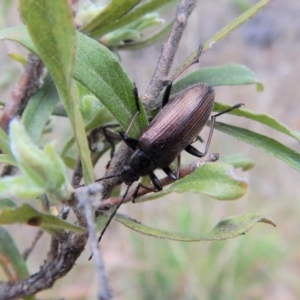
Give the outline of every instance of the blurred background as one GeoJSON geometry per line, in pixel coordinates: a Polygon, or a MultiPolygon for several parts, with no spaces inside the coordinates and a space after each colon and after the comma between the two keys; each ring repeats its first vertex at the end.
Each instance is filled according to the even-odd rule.
{"type": "MultiPolygon", "coordinates": [[[[259,149],[219,132],[215,131],[209,152],[219,152],[222,158],[240,152],[256,162],[254,169],[246,172],[236,171],[237,176],[248,179],[249,190],[243,198],[233,201],[217,201],[208,197],[191,193],[173,194],[158,201],[123,205],[119,210],[150,226],[171,231],[202,233],[211,230],[218,221],[229,216],[250,212],[258,212],[275,221],[277,228],[260,223],[244,236],[219,242],[185,243],[156,239],[135,233],[115,222],[111,224],[102,241],[101,246],[108,276],[116,299],[211,299],[215,300],[254,299],[292,300],[300,298],[300,223],[299,219],[300,209],[298,185],[300,180],[300,174],[283,162],[259,149]]],[[[264,91],[257,93],[255,86],[227,87],[216,87],[216,101],[232,104],[243,102],[247,108],[272,116],[295,130],[300,130],[300,87],[299,83],[300,61],[299,57],[300,35],[300,2],[292,0],[275,0],[254,18],[202,55],[199,65],[192,67],[190,71],[203,67],[233,63],[247,65],[256,75],[264,85],[264,91]]],[[[189,54],[221,28],[242,13],[245,6],[258,2],[243,0],[220,0],[210,1],[198,0],[194,11],[190,18],[173,65],[174,69],[189,54]]],[[[69,274],[57,282],[52,289],[38,294],[38,299],[96,299],[97,282],[93,263],[87,260],[91,252],[88,247],[69,274]]],[[[141,94],[145,91],[159,56],[162,42],[147,49],[130,52],[120,52],[121,61],[130,77],[137,85],[141,94]]],[[[22,68],[6,56],[8,52],[27,53],[15,43],[1,41],[0,46],[0,57],[1,71],[0,75],[1,101],[5,102],[12,88],[22,73],[22,68]]],[[[270,136],[299,152],[299,146],[296,141],[255,122],[225,115],[220,120],[270,136]]],[[[48,250],[50,239],[45,234],[28,260],[30,273],[37,272],[48,250]]],[[[5,1],[10,3],[8,9],[3,5],[0,22],[2,28],[21,24],[17,10],[17,1],[5,1]]],[[[21,250],[29,246],[36,230],[28,227],[10,226],[10,230],[21,250]]],[[[71,131],[66,121],[55,117],[54,131],[49,139],[57,139],[58,149],[61,144],[58,139],[64,139],[71,131]]],[[[169,7],[161,14],[169,20],[175,13],[169,7]]],[[[97,177],[102,177],[106,159],[97,168],[97,177]]],[[[185,155],[183,163],[192,161],[193,157],[185,155]]],[[[0,272],[0,280],[5,280],[4,275],[0,272]]],[[[205,139],[208,131],[200,135],[205,139]]]]}

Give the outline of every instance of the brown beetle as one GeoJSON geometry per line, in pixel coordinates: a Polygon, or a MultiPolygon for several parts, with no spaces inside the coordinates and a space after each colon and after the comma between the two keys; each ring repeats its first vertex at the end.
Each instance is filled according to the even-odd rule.
{"type": "MultiPolygon", "coordinates": [[[[199,151],[191,145],[206,124],[212,111],[214,103],[214,90],[209,84],[198,84],[185,89],[181,92],[170,102],[169,99],[173,81],[168,84],[164,93],[161,110],[138,139],[133,139],[128,136],[129,127],[126,132],[119,132],[123,141],[134,151],[120,173],[102,178],[96,181],[116,177],[120,177],[124,183],[128,185],[127,189],[122,200],[118,205],[101,233],[99,240],[100,241],[103,234],[117,210],[124,200],[132,183],[140,179],[140,177],[148,175],[157,191],[162,191],[161,183],[154,173],[155,169],[160,168],[170,177],[174,180],[178,179],[178,172],[174,173],[169,166],[181,153],[184,150],[193,155],[199,157],[205,156],[208,150],[212,136],[216,117],[221,115],[241,106],[242,104],[235,105],[211,117],[210,131],[204,153],[199,151]]],[[[133,195],[133,200],[136,196],[139,188],[142,186],[147,189],[150,189],[139,183],[133,195]]],[[[194,63],[198,62],[202,48],[200,48],[197,59],[190,63],[184,70],[194,63]]],[[[137,107],[139,111],[137,90],[134,86],[134,94],[136,98],[137,107]]],[[[131,126],[138,115],[138,112],[133,118],[130,124],[131,126]]],[[[173,80],[181,73],[180,72],[173,80]]]]}

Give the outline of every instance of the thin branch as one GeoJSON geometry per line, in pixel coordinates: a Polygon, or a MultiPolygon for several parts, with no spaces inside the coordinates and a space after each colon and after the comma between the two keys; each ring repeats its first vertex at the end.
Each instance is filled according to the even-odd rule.
{"type": "Polygon", "coordinates": [[[38,230],[38,231],[35,236],[30,246],[26,249],[25,250],[23,253],[23,259],[26,261],[27,260],[29,256],[32,252],[37,243],[43,234],[44,231],[42,230],[38,230]]]}
{"type": "Polygon", "coordinates": [[[93,258],[96,269],[97,276],[98,280],[98,300],[108,300],[112,299],[112,291],[109,284],[107,275],[105,269],[104,264],[96,234],[94,221],[95,217],[95,211],[94,206],[99,200],[100,191],[100,187],[95,185],[91,185],[81,190],[77,198],[81,206],[84,206],[85,215],[86,217],[89,236],[92,253],[93,258]]]}
{"type": "Polygon", "coordinates": [[[44,65],[40,58],[34,54],[29,54],[28,58],[28,62],[26,66],[25,71],[18,83],[15,87],[12,92],[9,100],[4,107],[2,115],[0,121],[0,126],[4,131],[8,132],[9,128],[9,123],[13,118],[21,116],[29,100],[42,85],[42,80],[44,73],[44,65]]]}
{"type": "MultiPolygon", "coordinates": [[[[201,167],[204,163],[217,161],[220,155],[216,153],[212,153],[202,158],[198,159],[189,165],[181,169],[180,170],[179,174],[179,178],[182,178],[194,172],[197,168],[201,167]]],[[[98,208],[98,212],[99,211],[107,210],[123,201],[123,196],[118,196],[120,197],[115,197],[104,200],[103,200],[98,208]]],[[[173,181],[170,177],[166,177],[160,180],[162,187],[166,186],[173,182],[173,181]]],[[[137,198],[147,194],[151,192],[148,189],[140,188],[137,194],[137,198]]],[[[136,191],[131,191],[133,192],[129,192],[125,198],[123,203],[125,203],[131,201],[132,199],[133,193],[136,191]]],[[[153,184],[151,184],[146,187],[153,190],[155,190],[155,188],[153,184]]]]}
{"type": "Polygon", "coordinates": [[[159,95],[164,85],[164,83],[168,75],[178,48],[179,43],[187,23],[188,18],[192,12],[195,5],[195,0],[182,0],[179,4],[177,10],[175,19],[173,27],[167,40],[164,44],[162,48],[161,54],[155,71],[146,92],[142,97],[147,109],[151,109],[153,102],[159,95]]]}
{"type": "Polygon", "coordinates": [[[16,283],[8,282],[9,283],[0,282],[0,300],[11,300],[23,298],[37,293],[38,292],[46,289],[52,287],[56,280],[67,274],[73,267],[77,259],[83,251],[87,241],[87,234],[81,235],[69,233],[65,239],[61,241],[59,254],[51,261],[47,261],[40,269],[38,273],[34,274],[27,278],[16,283]]]}

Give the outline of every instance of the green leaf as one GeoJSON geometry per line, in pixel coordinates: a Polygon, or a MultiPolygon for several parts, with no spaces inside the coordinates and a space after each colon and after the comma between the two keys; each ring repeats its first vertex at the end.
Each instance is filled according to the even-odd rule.
{"type": "Polygon", "coordinates": [[[33,142],[37,143],[39,140],[43,132],[43,130],[55,106],[59,102],[59,98],[54,82],[48,74],[45,79],[42,87],[32,98],[27,105],[22,117],[23,123],[33,142]]]}
{"type": "MultiPolygon", "coordinates": [[[[261,1],[252,7],[244,13],[224,27],[220,30],[214,35],[206,42],[204,43],[203,48],[203,52],[211,48],[216,43],[220,41],[229,35],[229,34],[251,18],[256,14],[265,6],[271,2],[273,0],[261,0],[261,1]]],[[[184,60],[180,66],[176,68],[174,74],[176,74],[182,70],[183,70],[185,66],[195,58],[198,54],[198,50],[197,50],[192,53],[184,60]]]]}
{"type": "Polygon", "coordinates": [[[11,153],[10,148],[8,135],[4,132],[2,128],[0,128],[0,148],[2,151],[4,153],[11,156],[11,153]]]}
{"type": "Polygon", "coordinates": [[[46,0],[34,1],[36,0],[20,0],[20,10],[22,17],[26,24],[29,33],[38,51],[38,54],[41,58],[50,72],[55,83],[62,101],[69,117],[75,135],[84,173],[85,183],[88,184],[93,182],[93,170],[86,138],[82,116],[80,112],[78,102],[72,82],[72,75],[73,71],[76,46],[76,34],[73,22],[72,14],[67,0],[54,0],[50,2],[46,0]]]}
{"type": "Polygon", "coordinates": [[[221,162],[232,165],[235,168],[242,168],[243,171],[246,171],[251,169],[254,167],[255,163],[250,159],[243,154],[237,153],[239,154],[235,154],[228,156],[219,158],[219,162],[221,162]]]}
{"type": "Polygon", "coordinates": [[[18,197],[22,198],[33,199],[37,197],[46,192],[45,189],[37,185],[28,179],[24,176],[7,176],[0,179],[0,193],[1,197],[18,197]]]}
{"type": "Polygon", "coordinates": [[[142,197],[136,199],[135,202],[142,202],[152,200],[174,192],[179,193],[190,191],[191,192],[205,194],[219,200],[233,200],[242,197],[245,193],[247,191],[248,185],[246,180],[237,178],[233,172],[233,166],[219,162],[214,163],[206,163],[199,167],[191,174],[181,179],[176,181],[168,188],[160,192],[155,193],[142,197]]]}
{"type": "Polygon", "coordinates": [[[22,204],[24,205],[18,207],[12,208],[5,208],[0,211],[0,224],[3,225],[22,224],[26,224],[32,226],[39,227],[51,234],[57,235],[61,235],[64,229],[70,231],[80,234],[85,233],[85,229],[83,228],[65,221],[58,217],[50,214],[40,212],[36,210],[27,204],[22,204]]]}
{"type": "Polygon", "coordinates": [[[118,45],[117,48],[120,50],[135,50],[142,49],[148,47],[159,41],[169,33],[173,25],[173,21],[172,21],[155,34],[147,38],[140,41],[133,42],[122,45],[118,45]]]}
{"type": "Polygon", "coordinates": [[[282,160],[292,167],[299,171],[300,171],[300,153],[293,150],[280,143],[275,140],[264,135],[259,134],[249,130],[231,125],[218,122],[215,123],[215,129],[219,130],[226,133],[236,137],[242,140],[260,148],[282,160]]]}
{"type": "Polygon", "coordinates": [[[17,42],[25,47],[32,52],[38,55],[38,51],[35,45],[32,41],[31,37],[30,37],[26,27],[24,26],[18,26],[14,27],[6,28],[0,30],[0,40],[9,40],[17,42]]]}
{"type": "MultiPolygon", "coordinates": [[[[266,114],[257,113],[257,112],[242,108],[239,108],[241,109],[230,111],[231,114],[247,118],[268,126],[295,139],[299,142],[300,142],[300,133],[289,128],[289,127],[270,116],[266,114]]],[[[223,111],[231,106],[220,103],[215,103],[214,107],[214,111],[223,111]]]]}
{"type": "Polygon", "coordinates": [[[186,88],[200,83],[207,83],[212,86],[235,85],[243,85],[256,84],[257,90],[263,90],[263,86],[253,72],[247,67],[243,65],[231,64],[226,65],[213,67],[202,68],[188,75],[174,84],[172,88],[172,95],[174,95],[186,88]]]}
{"type": "Polygon", "coordinates": [[[259,214],[255,213],[248,213],[246,214],[240,215],[228,218],[221,221],[214,227],[212,231],[202,234],[186,234],[166,231],[157,229],[144,225],[137,221],[129,217],[120,214],[116,214],[115,219],[127,227],[142,234],[159,238],[163,238],[178,241],[190,242],[205,241],[216,241],[223,240],[236,237],[240,235],[244,234],[254,227],[255,223],[261,222],[269,224],[275,226],[272,220],[266,218],[259,214]]]}
{"type": "MultiPolygon", "coordinates": [[[[47,192],[49,197],[54,201],[60,201],[68,199],[71,196],[72,188],[69,183],[65,166],[59,155],[55,151],[54,143],[47,144],[42,150],[30,140],[24,127],[19,120],[15,119],[10,122],[10,133],[9,131],[12,152],[15,160],[25,179],[23,184],[30,183],[34,191],[43,193],[47,192]]],[[[13,186],[18,182],[14,182],[10,177],[6,177],[0,180],[0,186],[3,193],[5,189],[9,189],[9,184],[13,186]]],[[[10,190],[12,194],[20,192],[20,188],[10,190]]]]}
{"type": "MultiPolygon", "coordinates": [[[[78,44],[77,49],[74,76],[79,82],[99,99],[108,109],[121,125],[122,129],[126,130],[132,118],[136,111],[136,105],[133,93],[133,86],[130,80],[115,57],[108,49],[97,42],[79,33],[78,32],[77,39],[78,44]]],[[[21,26],[0,30],[0,39],[7,39],[17,41],[30,50],[38,54],[38,53],[29,36],[25,27],[21,26]]],[[[147,125],[147,117],[144,108],[140,102],[141,113],[132,127],[130,134],[133,137],[137,137],[147,125]]]]}
{"type": "Polygon", "coordinates": [[[16,282],[19,280],[27,278],[29,275],[26,264],[24,260],[10,235],[4,227],[0,226],[0,264],[3,270],[11,282],[16,282]]]}
{"type": "MultiPolygon", "coordinates": [[[[86,125],[85,128],[86,132],[90,132],[92,130],[96,128],[104,125],[114,120],[115,120],[111,113],[108,110],[104,105],[96,110],[94,115],[89,121],[86,125]]],[[[73,145],[75,141],[74,137],[71,137],[65,144],[63,149],[61,153],[62,156],[65,156],[68,151],[73,145]]]]}
{"type": "Polygon", "coordinates": [[[155,11],[164,5],[173,1],[174,0],[151,0],[153,1],[149,1],[146,3],[141,5],[133,10],[130,11],[125,15],[117,20],[109,24],[99,28],[93,32],[93,36],[102,36],[106,34],[131,23],[142,17],[147,13],[155,11]]]}
{"type": "MultiPolygon", "coordinates": [[[[97,42],[81,34],[78,34],[78,45],[74,75],[74,76],[79,82],[96,96],[108,109],[112,114],[120,123],[123,130],[126,130],[132,118],[136,111],[136,103],[133,92],[133,86],[130,80],[113,54],[108,49],[97,42]]],[[[141,102],[140,104],[141,112],[137,120],[133,125],[130,134],[133,137],[137,137],[147,125],[147,117],[141,102]]]]}
{"type": "Polygon", "coordinates": [[[47,66],[55,81],[58,86],[64,84],[66,85],[66,89],[70,87],[70,81],[72,73],[75,49],[75,30],[73,24],[72,15],[68,5],[68,2],[64,0],[54,0],[50,2],[46,0],[34,1],[36,0],[20,0],[20,12],[27,26],[28,31],[34,43],[38,50],[39,55],[47,66]]]}
{"type": "Polygon", "coordinates": [[[0,210],[2,210],[4,208],[12,208],[17,206],[18,205],[14,203],[11,199],[6,198],[4,199],[0,199],[0,210]]]}
{"type": "Polygon", "coordinates": [[[90,36],[97,37],[97,31],[101,28],[112,23],[113,23],[131,10],[134,6],[138,4],[141,0],[126,0],[128,1],[120,0],[112,0],[108,6],[107,6],[96,15],[93,19],[83,26],[82,25],[81,31],[90,35],[90,36]]]}
{"type": "Polygon", "coordinates": [[[158,13],[150,13],[145,15],[141,18],[133,22],[128,25],[107,34],[101,38],[100,42],[108,47],[116,47],[120,45],[126,44],[126,40],[133,41],[141,39],[143,35],[142,31],[149,28],[163,24],[164,20],[160,18],[158,13]]]}
{"type": "Polygon", "coordinates": [[[273,0],[262,0],[257,3],[257,4],[253,6],[237,18],[224,27],[214,35],[204,44],[203,49],[204,51],[211,48],[214,44],[220,41],[226,37],[233,31],[237,29],[239,27],[244,23],[246,22],[255,15],[264,7],[272,1],[273,0]]]}
{"type": "Polygon", "coordinates": [[[15,161],[11,155],[1,154],[0,155],[0,162],[3,163],[15,166],[17,165],[15,161]]]}

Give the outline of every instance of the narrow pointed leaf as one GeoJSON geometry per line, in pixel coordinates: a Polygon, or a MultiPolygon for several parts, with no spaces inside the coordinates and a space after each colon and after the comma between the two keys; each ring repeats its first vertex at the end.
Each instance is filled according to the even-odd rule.
{"type": "Polygon", "coordinates": [[[173,21],[171,22],[165,26],[163,28],[153,35],[140,41],[129,43],[122,45],[117,46],[118,49],[121,50],[137,50],[142,49],[148,47],[153,44],[160,40],[167,35],[170,31],[173,25],[173,21]]]}
{"type": "Polygon", "coordinates": [[[6,198],[2,199],[0,199],[0,211],[5,208],[12,208],[17,206],[17,204],[10,199],[6,198]]]}
{"type": "MultiPolygon", "coordinates": [[[[136,104],[132,90],[133,86],[130,80],[115,57],[108,49],[97,42],[79,33],[77,34],[77,51],[75,61],[74,77],[86,88],[96,96],[108,109],[121,125],[122,129],[126,130],[133,116],[136,112],[136,104]]],[[[0,39],[6,39],[18,42],[30,50],[38,54],[38,52],[24,26],[0,30],[0,39]]],[[[132,137],[137,137],[147,125],[147,118],[144,108],[140,102],[140,107],[141,111],[139,116],[133,125],[130,133],[132,137]]]]}
{"type": "Polygon", "coordinates": [[[214,227],[212,231],[202,234],[187,234],[172,232],[167,231],[154,228],[147,226],[127,216],[119,214],[116,214],[115,219],[127,227],[137,232],[150,236],[178,241],[188,242],[209,241],[218,241],[236,237],[240,235],[244,234],[254,227],[253,226],[259,222],[270,224],[276,226],[272,220],[266,218],[259,214],[255,213],[248,213],[246,214],[230,217],[221,221],[214,227]]]}
{"type": "MultiPolygon", "coordinates": [[[[293,130],[281,122],[270,116],[266,114],[257,113],[257,112],[250,110],[242,108],[239,108],[241,109],[231,111],[230,114],[231,114],[247,118],[268,126],[272,128],[293,138],[299,142],[300,142],[300,132],[293,130]]],[[[230,107],[230,105],[228,105],[220,103],[215,103],[214,107],[214,111],[218,111],[216,112],[222,111],[230,107]]]]}
{"type": "MultiPolygon", "coordinates": [[[[93,40],[81,34],[78,34],[78,47],[74,75],[75,79],[77,80],[97,97],[108,109],[120,123],[122,128],[126,130],[133,116],[137,110],[133,92],[133,87],[132,83],[113,54],[105,47],[93,40]]],[[[140,102],[141,112],[137,120],[133,125],[131,131],[131,136],[135,137],[139,135],[142,130],[147,126],[147,120],[145,112],[140,102]]]]}
{"type": "Polygon", "coordinates": [[[17,165],[15,161],[11,155],[1,154],[0,155],[0,162],[3,163],[15,166],[17,165]]]}
{"type": "Polygon", "coordinates": [[[51,115],[55,106],[59,102],[59,98],[54,82],[48,74],[45,79],[42,87],[33,97],[29,102],[24,112],[22,117],[23,123],[33,142],[37,143],[39,140],[43,132],[43,130],[51,115]]]}
{"type": "MultiPolygon", "coordinates": [[[[207,41],[204,43],[203,48],[203,52],[211,48],[216,43],[220,41],[226,37],[233,31],[235,30],[250,19],[256,14],[264,7],[272,1],[273,0],[261,0],[255,5],[250,8],[244,13],[235,19],[220,30],[215,34],[207,41]]],[[[193,52],[182,62],[182,64],[181,65],[177,67],[174,73],[175,74],[184,68],[193,58],[197,57],[198,50],[197,50],[193,52]]]]}
{"type": "Polygon", "coordinates": [[[90,36],[97,37],[97,31],[101,28],[112,23],[113,23],[131,10],[134,6],[138,4],[141,0],[112,0],[108,6],[107,6],[102,10],[90,21],[81,28],[81,32],[88,33],[90,36]]]}
{"type": "Polygon", "coordinates": [[[293,150],[280,143],[273,139],[261,134],[256,133],[252,131],[242,128],[227,124],[216,122],[215,129],[216,129],[231,135],[260,148],[282,160],[292,167],[299,171],[300,171],[300,153],[293,150]]]}
{"type": "Polygon", "coordinates": [[[64,229],[65,230],[72,231],[80,234],[85,233],[85,229],[81,227],[77,226],[65,221],[58,217],[50,214],[40,212],[36,210],[28,204],[24,204],[18,207],[12,208],[5,208],[0,211],[0,224],[3,225],[22,224],[26,224],[32,226],[39,227],[48,232],[55,235],[60,235],[64,229]]]}
{"type": "Polygon", "coordinates": [[[198,168],[191,174],[181,179],[176,181],[168,188],[166,188],[162,191],[157,193],[153,193],[135,200],[135,202],[142,202],[159,198],[165,195],[175,192],[180,193],[190,191],[196,193],[205,194],[219,200],[234,200],[243,196],[247,190],[248,184],[245,179],[237,178],[233,171],[234,171],[233,166],[219,162],[213,163],[206,163],[198,168]]]}
{"type": "Polygon", "coordinates": [[[4,154],[11,155],[10,147],[9,143],[9,139],[8,135],[4,132],[2,128],[0,128],[0,148],[4,154]]]}
{"type": "Polygon", "coordinates": [[[19,280],[27,278],[29,274],[24,260],[10,235],[4,227],[0,226],[0,264],[3,270],[8,277],[11,282],[15,282],[19,280]]]}
{"type": "Polygon", "coordinates": [[[20,0],[20,10],[22,17],[26,24],[29,33],[38,51],[38,54],[41,58],[50,72],[55,83],[62,101],[68,114],[75,135],[82,164],[84,177],[87,184],[93,182],[93,170],[86,138],[82,116],[80,112],[78,103],[72,82],[72,75],[73,71],[76,46],[76,34],[73,22],[72,14],[67,0],[54,0],[50,2],[46,0],[34,1],[36,0],[20,0]]]}
{"type": "Polygon", "coordinates": [[[172,90],[172,95],[174,95],[186,88],[200,83],[207,83],[212,86],[235,85],[243,85],[256,84],[258,90],[262,90],[263,86],[259,80],[251,70],[247,67],[243,65],[230,64],[214,67],[202,68],[188,75],[173,85],[172,90]]]}
{"type": "Polygon", "coordinates": [[[213,44],[218,42],[228,36],[231,32],[235,30],[250,19],[255,15],[263,8],[273,0],[262,0],[250,8],[245,12],[237,18],[224,27],[214,35],[206,42],[205,43],[203,49],[204,51],[212,47],[213,44]]]}
{"type": "Polygon", "coordinates": [[[93,31],[93,36],[102,36],[105,34],[129,24],[135,21],[143,16],[148,13],[155,11],[159,8],[166,4],[174,0],[153,0],[143,4],[133,10],[129,11],[127,14],[111,23],[107,25],[100,27],[93,31]]]}

